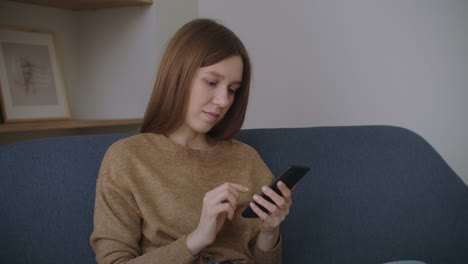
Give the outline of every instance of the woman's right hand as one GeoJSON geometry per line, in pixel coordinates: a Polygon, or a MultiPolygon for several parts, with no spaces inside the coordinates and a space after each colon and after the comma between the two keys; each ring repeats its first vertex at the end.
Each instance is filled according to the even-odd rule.
{"type": "Polygon", "coordinates": [[[236,209],[240,194],[250,191],[248,188],[239,184],[227,182],[204,194],[203,205],[201,215],[198,226],[193,232],[188,235],[186,241],[189,251],[195,256],[203,249],[212,243],[213,243],[216,238],[226,219],[232,220],[236,209]]]}

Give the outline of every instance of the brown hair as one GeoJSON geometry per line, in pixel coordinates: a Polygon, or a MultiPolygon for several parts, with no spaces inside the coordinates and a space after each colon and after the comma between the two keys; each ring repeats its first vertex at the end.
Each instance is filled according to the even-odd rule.
{"type": "Polygon", "coordinates": [[[191,84],[196,72],[199,68],[215,64],[231,56],[238,55],[243,59],[243,72],[241,85],[235,94],[234,102],[222,120],[215,125],[207,134],[211,137],[220,140],[232,139],[240,130],[244,120],[247,106],[250,87],[251,71],[250,59],[244,46],[240,40],[231,30],[211,19],[196,19],[181,27],[175,34],[169,42],[162,59],[151,97],[148,104],[140,133],[154,133],[165,134],[173,132],[182,125],[186,114],[191,84]]]}

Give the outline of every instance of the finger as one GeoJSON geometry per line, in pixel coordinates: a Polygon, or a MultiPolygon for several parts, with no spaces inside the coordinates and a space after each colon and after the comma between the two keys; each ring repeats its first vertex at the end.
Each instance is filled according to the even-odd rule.
{"type": "Polygon", "coordinates": [[[252,202],[249,204],[251,208],[257,215],[261,219],[264,221],[267,221],[270,217],[270,216],[258,207],[255,203],[252,202]]]}
{"type": "Polygon", "coordinates": [[[274,204],[266,200],[262,197],[259,195],[254,195],[253,198],[255,201],[266,209],[272,214],[277,213],[279,209],[276,204],[274,204]]]}
{"type": "Polygon", "coordinates": [[[229,203],[222,203],[214,206],[209,209],[209,212],[211,216],[217,216],[223,213],[227,213],[229,219],[232,220],[235,210],[229,203]]]}
{"type": "Polygon", "coordinates": [[[214,203],[223,203],[228,202],[234,208],[238,207],[237,206],[238,200],[238,196],[236,196],[233,192],[229,190],[225,190],[224,192],[218,194],[218,196],[214,198],[214,203]]]}
{"type": "Polygon", "coordinates": [[[279,181],[277,185],[282,194],[282,197],[289,203],[291,200],[291,193],[292,193],[290,189],[281,181],[279,181]]]}
{"type": "Polygon", "coordinates": [[[229,192],[233,194],[236,199],[236,201],[239,197],[239,192],[235,189],[229,186],[231,185],[227,184],[224,184],[219,186],[207,193],[207,196],[211,197],[219,197],[219,196],[224,194],[225,196],[226,192],[229,192]]]}
{"type": "Polygon", "coordinates": [[[265,186],[263,187],[262,188],[262,192],[270,198],[272,198],[271,199],[277,207],[282,208],[283,208],[286,203],[287,203],[283,197],[275,192],[270,188],[265,186]]]}
{"type": "Polygon", "coordinates": [[[238,197],[240,192],[244,193],[249,191],[250,190],[246,187],[242,185],[234,183],[227,182],[217,187],[211,191],[213,194],[221,192],[224,190],[229,190],[233,192],[236,197],[238,197]]]}
{"type": "Polygon", "coordinates": [[[234,208],[236,208],[237,207],[238,199],[233,193],[228,190],[223,190],[222,192],[216,193],[209,193],[211,194],[205,196],[203,201],[204,205],[209,206],[207,207],[212,207],[218,204],[227,203],[234,208]]]}
{"type": "Polygon", "coordinates": [[[225,184],[232,188],[233,188],[238,191],[244,193],[249,191],[249,188],[240,184],[227,182],[225,184]]]}

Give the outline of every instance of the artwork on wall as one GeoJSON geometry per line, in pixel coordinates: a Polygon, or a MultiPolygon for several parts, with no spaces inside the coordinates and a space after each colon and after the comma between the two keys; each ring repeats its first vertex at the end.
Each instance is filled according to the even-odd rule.
{"type": "Polygon", "coordinates": [[[7,26],[0,26],[0,103],[2,107],[4,123],[15,122],[23,122],[45,120],[59,120],[70,119],[70,112],[59,61],[57,53],[54,34],[50,32],[7,26]]]}

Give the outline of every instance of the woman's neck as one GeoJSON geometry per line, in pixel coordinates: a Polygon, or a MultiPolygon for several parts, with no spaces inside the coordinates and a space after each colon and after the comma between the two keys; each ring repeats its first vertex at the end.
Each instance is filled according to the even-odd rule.
{"type": "Polygon", "coordinates": [[[217,142],[216,141],[205,134],[199,133],[185,133],[182,131],[178,130],[174,132],[166,135],[165,135],[168,139],[179,145],[181,145],[185,147],[193,149],[204,150],[209,149],[215,146],[216,146],[217,142]]]}

